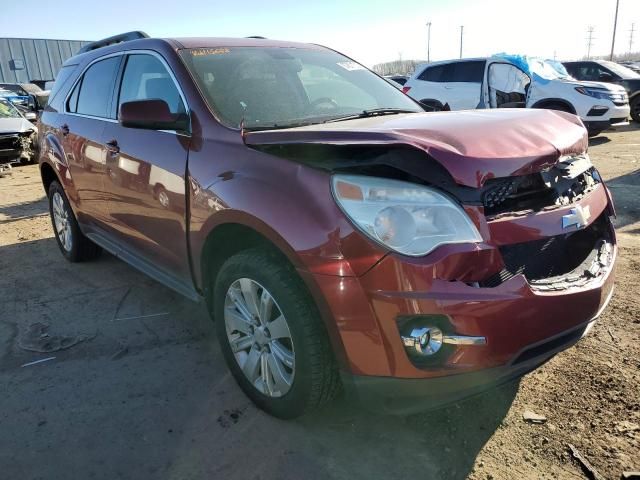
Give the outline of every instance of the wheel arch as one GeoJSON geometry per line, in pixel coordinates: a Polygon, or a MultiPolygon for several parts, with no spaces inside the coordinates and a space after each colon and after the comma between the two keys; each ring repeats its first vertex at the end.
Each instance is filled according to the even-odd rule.
{"type": "Polygon", "coordinates": [[[569,111],[569,113],[576,115],[576,110],[572,104],[568,101],[564,99],[558,98],[547,98],[540,100],[530,107],[533,108],[544,109],[548,109],[554,105],[561,105],[566,107],[569,111]]]}
{"type": "Polygon", "coordinates": [[[40,166],[40,173],[43,186],[45,192],[48,196],[49,187],[53,181],[59,181],[58,175],[53,167],[49,163],[43,162],[40,166]]]}
{"type": "Polygon", "coordinates": [[[433,108],[433,111],[440,111],[444,109],[444,105],[439,100],[431,98],[424,98],[419,101],[419,102],[423,107],[428,108],[433,108]]]}
{"type": "Polygon", "coordinates": [[[209,231],[200,255],[199,264],[193,266],[199,269],[203,295],[209,311],[213,316],[213,301],[211,287],[224,262],[233,255],[248,249],[262,246],[268,249],[290,264],[302,281],[317,308],[330,339],[335,357],[339,364],[343,366],[347,365],[346,354],[337,326],[331,315],[331,311],[319,288],[315,283],[312,275],[301,275],[300,270],[304,268],[293,248],[276,232],[263,225],[258,229],[257,224],[261,222],[256,219],[249,219],[245,217],[241,220],[236,218],[228,221],[220,222],[209,231]]]}

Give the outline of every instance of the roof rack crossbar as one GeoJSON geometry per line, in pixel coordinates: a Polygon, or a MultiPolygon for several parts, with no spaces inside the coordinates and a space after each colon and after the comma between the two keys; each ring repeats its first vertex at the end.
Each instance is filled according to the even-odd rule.
{"type": "Polygon", "coordinates": [[[106,38],[98,41],[92,42],[86,45],[79,50],[78,54],[84,53],[100,48],[115,44],[138,39],[149,38],[149,36],[145,32],[139,31],[132,31],[117,35],[106,38]]]}

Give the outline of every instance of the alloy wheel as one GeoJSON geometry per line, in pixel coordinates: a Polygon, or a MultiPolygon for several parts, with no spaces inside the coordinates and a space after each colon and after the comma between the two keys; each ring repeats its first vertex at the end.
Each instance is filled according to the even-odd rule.
{"type": "Polygon", "coordinates": [[[232,283],[226,294],[224,310],[224,317],[228,341],[237,363],[247,380],[261,393],[270,397],[282,397],[292,388],[295,372],[295,353],[290,330],[286,319],[272,295],[260,283],[248,278],[241,278],[232,283]]]}
{"type": "Polygon", "coordinates": [[[56,233],[61,245],[66,252],[70,252],[72,248],[72,230],[70,220],[70,216],[61,194],[56,191],[52,197],[52,210],[56,233]]]}

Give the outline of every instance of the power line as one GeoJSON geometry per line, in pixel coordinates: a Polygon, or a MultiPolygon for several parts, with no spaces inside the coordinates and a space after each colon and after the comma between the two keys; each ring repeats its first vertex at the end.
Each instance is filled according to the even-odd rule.
{"type": "Polygon", "coordinates": [[[590,59],[591,55],[591,49],[593,44],[593,40],[596,38],[593,35],[595,28],[594,26],[589,26],[587,30],[588,35],[586,39],[587,41],[587,59],[590,59]]]}

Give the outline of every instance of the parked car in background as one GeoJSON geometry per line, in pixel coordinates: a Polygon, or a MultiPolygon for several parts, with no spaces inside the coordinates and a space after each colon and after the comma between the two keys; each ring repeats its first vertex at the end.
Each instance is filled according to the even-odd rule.
{"type": "Polygon", "coordinates": [[[30,105],[27,98],[16,95],[13,91],[7,90],[0,88],[0,98],[10,102],[18,109],[22,116],[24,116],[28,121],[35,122],[37,115],[33,109],[30,105]]]}
{"type": "Polygon", "coordinates": [[[385,75],[384,78],[392,81],[402,86],[406,83],[409,77],[405,75],[385,75]]]}
{"type": "Polygon", "coordinates": [[[629,107],[627,92],[620,86],[596,82],[583,82],[573,79],[559,64],[513,55],[502,55],[489,58],[478,58],[435,62],[418,68],[404,86],[403,91],[432,110],[460,110],[481,108],[539,108],[563,111],[577,115],[581,118],[591,135],[595,135],[608,128],[628,123],[629,107]]]}
{"type": "Polygon", "coordinates": [[[223,356],[240,387],[262,410],[289,419],[325,404],[343,387],[360,401],[384,412],[407,413],[452,402],[525,374],[573,344],[589,331],[611,297],[617,248],[612,223],[613,206],[606,187],[587,155],[587,132],[576,116],[549,110],[517,110],[426,113],[419,104],[352,59],[322,46],[252,38],[151,39],[137,31],[90,44],[63,65],[40,123],[41,141],[40,169],[57,243],[64,258],[76,263],[97,257],[102,247],[188,298],[205,301],[214,320],[223,356]]]}
{"type": "Polygon", "coordinates": [[[4,164],[16,162],[26,163],[37,160],[38,138],[35,126],[26,119],[15,106],[13,103],[4,98],[0,98],[0,164],[4,164]]]}
{"type": "Polygon", "coordinates": [[[640,73],[640,62],[634,61],[622,61],[624,62],[620,62],[620,64],[627,67],[635,72],[640,73]]]}
{"type": "Polygon", "coordinates": [[[603,60],[591,60],[585,61],[564,62],[563,64],[571,75],[578,80],[606,82],[616,84],[621,86],[628,92],[630,107],[630,114],[635,121],[640,122],[640,74],[625,66],[614,62],[603,60]]]}
{"type": "Polygon", "coordinates": [[[36,112],[43,109],[47,102],[48,101],[49,91],[43,90],[37,85],[32,83],[0,83],[0,89],[6,90],[12,92],[15,97],[11,100],[16,104],[18,104],[29,111],[36,112]]]}

